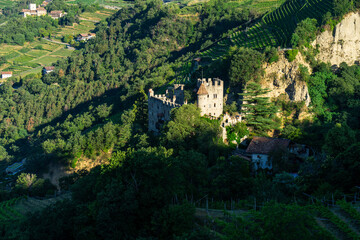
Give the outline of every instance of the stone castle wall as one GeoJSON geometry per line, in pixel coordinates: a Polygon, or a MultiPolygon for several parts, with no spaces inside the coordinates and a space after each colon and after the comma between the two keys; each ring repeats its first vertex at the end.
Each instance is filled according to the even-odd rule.
{"type": "MultiPolygon", "coordinates": [[[[166,94],[159,95],[155,95],[152,89],[149,90],[148,103],[148,121],[149,131],[159,132],[165,122],[170,120],[170,115],[171,109],[179,107],[187,103],[185,99],[184,90],[184,84],[174,84],[174,87],[166,89],[166,94]]],[[[223,112],[223,81],[219,79],[198,79],[198,89],[202,83],[204,89],[207,94],[200,95],[198,94],[197,106],[201,109],[201,115],[206,115],[214,117],[219,117],[223,112]]]]}
{"type": "Polygon", "coordinates": [[[166,121],[170,120],[170,113],[171,109],[182,106],[185,102],[179,102],[182,100],[177,100],[176,95],[173,95],[172,98],[168,98],[166,94],[160,95],[154,95],[154,93],[152,89],[149,90],[148,105],[148,121],[149,131],[153,131],[158,132],[166,121]]]}

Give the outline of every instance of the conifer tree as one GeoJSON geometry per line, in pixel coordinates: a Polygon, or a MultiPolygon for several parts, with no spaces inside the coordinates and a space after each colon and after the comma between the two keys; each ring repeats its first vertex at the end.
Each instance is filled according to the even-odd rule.
{"type": "Polygon", "coordinates": [[[244,93],[239,94],[243,96],[243,104],[241,108],[241,112],[245,115],[246,124],[251,128],[253,128],[253,132],[257,134],[263,135],[267,135],[268,131],[279,128],[279,124],[275,120],[275,115],[278,110],[274,104],[269,101],[269,97],[265,97],[264,94],[268,93],[270,90],[266,89],[262,89],[260,85],[256,83],[252,82],[247,84],[244,93]]]}

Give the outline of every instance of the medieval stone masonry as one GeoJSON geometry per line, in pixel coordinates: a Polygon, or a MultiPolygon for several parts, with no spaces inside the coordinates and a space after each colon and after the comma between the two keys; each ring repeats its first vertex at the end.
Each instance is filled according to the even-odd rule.
{"type": "Polygon", "coordinates": [[[219,79],[212,79],[208,78],[210,79],[198,79],[197,86],[198,86],[197,99],[197,104],[198,106],[201,110],[201,115],[205,115],[209,116],[218,117],[223,113],[223,93],[224,89],[223,85],[223,81],[219,79]]]}
{"type": "MultiPolygon", "coordinates": [[[[170,120],[170,113],[171,109],[179,107],[187,103],[187,101],[184,97],[184,84],[175,84],[173,88],[166,89],[166,94],[159,95],[155,95],[153,89],[149,89],[148,106],[149,131],[158,132],[166,121],[170,120]]],[[[215,117],[219,117],[223,112],[223,81],[219,79],[212,79],[198,79],[197,84],[197,105],[201,111],[201,115],[205,115],[215,117]]]]}

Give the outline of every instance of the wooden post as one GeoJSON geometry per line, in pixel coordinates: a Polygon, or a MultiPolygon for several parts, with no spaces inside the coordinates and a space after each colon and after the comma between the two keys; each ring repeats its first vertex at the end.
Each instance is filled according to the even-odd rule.
{"type": "Polygon", "coordinates": [[[206,197],[206,210],[208,214],[208,197],[206,197]]]}

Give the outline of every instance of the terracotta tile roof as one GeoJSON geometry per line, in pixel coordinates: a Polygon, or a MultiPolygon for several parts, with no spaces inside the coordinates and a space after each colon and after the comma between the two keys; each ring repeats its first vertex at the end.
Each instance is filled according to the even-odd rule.
{"type": "Polygon", "coordinates": [[[78,34],[83,37],[87,37],[89,35],[87,34],[78,34]]]}
{"type": "Polygon", "coordinates": [[[26,9],[22,9],[21,13],[22,12],[30,12],[32,10],[26,9]]]}
{"type": "Polygon", "coordinates": [[[45,68],[45,70],[54,70],[56,68],[53,66],[48,66],[43,68],[45,68]]]}
{"type": "Polygon", "coordinates": [[[39,11],[46,11],[46,9],[42,7],[40,7],[35,10],[39,11]]]}
{"type": "Polygon", "coordinates": [[[198,95],[207,95],[208,93],[204,84],[205,83],[202,83],[199,88],[197,92],[198,95]]]}
{"type": "Polygon", "coordinates": [[[51,11],[50,14],[57,14],[62,13],[62,11],[56,10],[55,11],[51,11]]]}
{"type": "Polygon", "coordinates": [[[12,72],[10,71],[8,72],[1,72],[1,74],[12,74],[12,72]]]}
{"type": "Polygon", "coordinates": [[[275,138],[259,137],[254,137],[250,143],[246,150],[246,153],[251,154],[269,154],[274,151],[278,149],[285,149],[289,146],[290,142],[290,140],[286,139],[275,138]]]}

